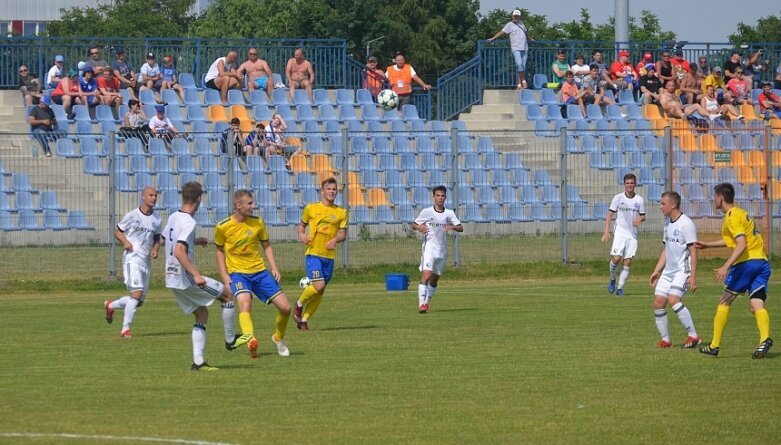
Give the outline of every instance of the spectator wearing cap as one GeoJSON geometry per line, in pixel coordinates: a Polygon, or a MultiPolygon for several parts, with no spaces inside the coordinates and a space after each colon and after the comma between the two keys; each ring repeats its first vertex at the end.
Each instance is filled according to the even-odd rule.
{"type": "Polygon", "coordinates": [[[18,85],[24,101],[26,105],[32,105],[38,103],[42,95],[41,83],[36,74],[31,73],[27,65],[21,64],[18,69],[19,75],[19,81],[18,85]]]}
{"type": "Polygon", "coordinates": [[[126,53],[124,48],[118,47],[115,52],[116,59],[112,65],[112,69],[115,77],[119,83],[120,89],[127,89],[130,94],[131,99],[138,100],[137,94],[139,87],[136,74],[126,60],[126,53]]]}
{"type": "Polygon", "coordinates": [[[565,80],[566,74],[570,70],[570,66],[565,60],[566,56],[566,52],[560,48],[556,54],[556,58],[551,66],[552,74],[551,80],[552,85],[548,86],[556,89],[561,87],[565,80]]]}
{"type": "Polygon", "coordinates": [[[178,72],[176,68],[173,64],[173,56],[169,54],[163,55],[163,65],[160,69],[161,75],[162,77],[161,92],[166,89],[172,89],[176,91],[181,100],[184,101],[184,90],[178,81],[178,72]]]}
{"type": "Polygon", "coordinates": [[[766,120],[777,119],[781,119],[781,99],[772,91],[770,82],[766,82],[762,84],[762,91],[757,98],[759,103],[760,113],[764,116],[766,120]]]}
{"type": "Polygon", "coordinates": [[[670,51],[663,49],[660,60],[656,64],[656,74],[664,86],[668,80],[676,80],[673,74],[670,51]]]}
{"type": "Polygon", "coordinates": [[[646,72],[646,67],[649,63],[653,64],[653,55],[649,52],[645,52],[640,62],[636,66],[636,71],[639,77],[645,76],[646,72]]]}
{"type": "Polygon", "coordinates": [[[743,76],[743,69],[740,67],[736,67],[734,73],[734,77],[727,82],[727,88],[735,101],[739,104],[753,104],[751,97],[751,88],[752,86],[751,81],[743,76]]]}
{"type": "Polygon", "coordinates": [[[45,80],[47,88],[51,89],[56,88],[63,76],[64,59],[62,55],[56,55],[54,60],[54,64],[48,72],[45,80]]]}
{"type": "Polygon", "coordinates": [[[637,74],[629,59],[630,55],[627,50],[619,50],[618,59],[611,64],[610,72],[611,78],[617,89],[626,89],[631,91],[633,88],[633,84],[638,78],[637,74]]]}
{"type": "Polygon", "coordinates": [[[679,82],[685,77],[685,75],[691,71],[690,65],[688,61],[683,58],[684,54],[682,49],[676,49],[675,52],[675,57],[671,61],[672,68],[673,74],[679,82]]]}
{"type": "Polygon", "coordinates": [[[412,104],[412,82],[414,81],[426,91],[430,90],[431,86],[423,81],[417,74],[413,67],[406,63],[406,59],[404,53],[398,52],[395,57],[395,64],[388,67],[385,73],[391,84],[391,89],[400,97],[396,108],[401,109],[403,105],[412,104]]]}
{"type": "Polygon", "coordinates": [[[90,107],[96,107],[100,102],[97,81],[95,78],[95,71],[91,65],[86,64],[78,81],[81,94],[82,102],[90,107]]]}
{"type": "Polygon", "coordinates": [[[378,65],[378,59],[374,56],[370,56],[367,61],[364,71],[364,75],[362,88],[369,90],[371,93],[375,102],[380,91],[389,87],[390,84],[383,71],[377,67],[378,65]]]}
{"type": "Polygon", "coordinates": [[[585,64],[584,57],[582,54],[576,54],[575,58],[575,62],[570,68],[574,76],[575,83],[581,88],[583,80],[590,72],[590,66],[585,64]]]}
{"type": "Polygon", "coordinates": [[[659,91],[662,86],[660,79],[656,75],[656,66],[651,62],[644,66],[645,74],[640,77],[639,85],[639,89],[641,93],[640,98],[643,104],[659,104],[659,91]]]}
{"type": "Polygon", "coordinates": [[[701,92],[706,93],[708,87],[712,86],[716,92],[720,94],[725,87],[725,81],[722,75],[722,68],[718,66],[714,66],[711,70],[710,74],[706,76],[706,77],[701,84],[701,92]]]}
{"type": "Polygon", "coordinates": [[[170,143],[171,139],[179,135],[179,132],[170,120],[165,114],[165,105],[156,105],[155,107],[156,115],[151,118],[149,122],[149,129],[151,134],[155,137],[164,139],[167,144],[170,143]]]}
{"type": "Polygon", "coordinates": [[[143,64],[140,70],[141,78],[141,88],[144,88],[159,92],[163,82],[160,67],[156,62],[155,55],[151,52],[146,55],[146,63],[143,64]]]}
{"type": "Polygon", "coordinates": [[[266,130],[263,122],[257,122],[256,125],[255,130],[250,132],[245,140],[245,144],[243,148],[244,156],[254,155],[255,156],[263,156],[266,161],[265,148],[267,141],[265,135],[266,130]]]}
{"type": "Polygon", "coordinates": [[[519,89],[528,87],[527,83],[525,79],[526,66],[528,55],[528,42],[533,40],[521,18],[522,14],[519,9],[515,9],[512,13],[511,20],[499,31],[487,41],[493,42],[503,35],[507,35],[510,39],[510,47],[516,64],[518,80],[517,88],[519,89]]]}
{"type": "Polygon", "coordinates": [[[58,105],[62,105],[67,115],[72,115],[72,104],[82,104],[82,97],[79,80],[79,72],[75,69],[71,69],[61,80],[56,87],[50,94],[52,101],[58,105]]]}
{"type": "Polygon", "coordinates": [[[28,115],[28,120],[31,129],[32,137],[38,141],[46,157],[51,157],[51,150],[49,146],[49,141],[55,141],[60,137],[59,133],[55,131],[56,125],[56,121],[53,110],[50,107],[50,97],[43,96],[36,107],[32,107],[28,115]]]}
{"type": "Polygon", "coordinates": [[[108,66],[105,66],[102,75],[97,80],[98,86],[98,90],[100,94],[99,98],[101,103],[115,108],[119,106],[122,102],[122,97],[119,91],[119,83],[114,76],[112,69],[108,66]]]}
{"type": "Polygon", "coordinates": [[[101,75],[104,68],[110,65],[108,61],[102,58],[100,49],[96,46],[92,46],[89,50],[88,54],[90,58],[85,62],[85,66],[91,66],[96,77],[101,75]]]}
{"type": "Polygon", "coordinates": [[[243,82],[243,76],[237,72],[237,61],[238,53],[235,51],[229,51],[225,57],[218,58],[212,63],[207,72],[204,79],[205,87],[219,91],[223,105],[228,105],[227,97],[228,90],[242,88],[243,82]]]}

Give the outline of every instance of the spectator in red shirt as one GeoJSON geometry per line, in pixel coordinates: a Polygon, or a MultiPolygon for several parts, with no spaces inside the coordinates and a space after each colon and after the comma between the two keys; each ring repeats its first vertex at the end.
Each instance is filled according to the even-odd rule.
{"type": "Polygon", "coordinates": [[[776,119],[781,119],[781,100],[777,95],[772,92],[771,85],[768,81],[762,85],[762,92],[759,94],[758,99],[760,111],[767,120],[776,119]]]}
{"type": "Polygon", "coordinates": [[[101,104],[107,105],[113,107],[118,107],[122,102],[122,96],[119,92],[119,81],[114,76],[113,70],[111,70],[110,66],[105,66],[101,75],[97,80],[101,104]]]}
{"type": "Polygon", "coordinates": [[[743,69],[740,67],[736,67],[734,73],[734,77],[727,82],[727,87],[733,97],[738,104],[753,104],[751,97],[751,84],[750,80],[745,79],[743,75],[743,69]]]}
{"type": "Polygon", "coordinates": [[[618,55],[619,59],[613,62],[610,69],[611,78],[618,89],[627,89],[631,91],[633,88],[633,83],[638,80],[637,73],[629,60],[630,53],[626,50],[621,50],[618,55]]]}
{"type": "Polygon", "coordinates": [[[647,72],[646,65],[654,63],[652,54],[650,52],[646,52],[643,56],[643,58],[636,66],[636,71],[639,77],[645,76],[647,72]]]}
{"type": "Polygon", "coordinates": [[[679,49],[675,51],[675,56],[670,62],[672,66],[673,74],[678,82],[682,80],[687,73],[691,72],[691,68],[689,62],[683,58],[683,51],[679,49]]]}

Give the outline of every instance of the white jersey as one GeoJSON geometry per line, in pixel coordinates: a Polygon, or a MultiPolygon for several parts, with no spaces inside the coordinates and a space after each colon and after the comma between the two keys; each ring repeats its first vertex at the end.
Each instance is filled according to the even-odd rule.
{"type": "Polygon", "coordinates": [[[455,226],[461,225],[460,221],[456,216],[453,210],[445,209],[441,212],[436,211],[433,206],[423,209],[414,222],[419,225],[426,225],[429,229],[427,234],[425,235],[422,247],[424,257],[435,258],[447,258],[447,243],[445,227],[447,224],[455,226]]]}
{"type": "Polygon", "coordinates": [[[46,83],[46,88],[48,88],[50,83],[60,81],[62,77],[62,71],[55,63],[50,69],[47,74],[46,83]]]}
{"type": "Polygon", "coordinates": [[[696,229],[695,225],[687,215],[682,214],[674,221],[665,219],[663,238],[665,244],[666,264],[663,273],[665,274],[684,273],[689,274],[691,271],[690,256],[688,246],[694,243],[697,239],[696,229]]]}
{"type": "Polygon", "coordinates": [[[645,215],[644,201],[642,197],[636,194],[631,198],[627,197],[625,193],[620,193],[615,196],[612,201],[609,208],[610,211],[616,213],[614,233],[616,237],[620,236],[637,238],[637,229],[632,222],[639,216],[645,215]]]}
{"type": "Polygon", "coordinates": [[[221,60],[225,64],[223,65],[227,67],[226,57],[220,57],[215,60],[211,65],[208,70],[203,81],[207,82],[218,77],[219,75],[219,69],[218,65],[221,60]]]}
{"type": "Polygon", "coordinates": [[[155,238],[161,235],[161,218],[153,210],[151,214],[144,214],[140,208],[136,208],[125,215],[119,223],[117,227],[124,235],[133,247],[133,251],[125,251],[123,257],[124,264],[133,263],[148,267],[151,262],[151,251],[155,238]]]}
{"type": "Polygon", "coordinates": [[[178,259],[174,255],[174,250],[177,244],[181,243],[185,244],[189,260],[195,264],[195,254],[196,222],[190,214],[180,211],[178,211],[169,216],[166,227],[163,231],[166,245],[166,258],[165,279],[166,287],[173,289],[186,289],[194,285],[192,278],[182,266],[178,259]]]}

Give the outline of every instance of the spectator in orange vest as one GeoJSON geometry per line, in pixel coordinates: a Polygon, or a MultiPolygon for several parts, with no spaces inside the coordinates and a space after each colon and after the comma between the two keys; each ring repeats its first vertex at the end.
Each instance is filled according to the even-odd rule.
{"type": "Polygon", "coordinates": [[[389,88],[389,82],[382,70],[377,68],[378,60],[375,56],[372,56],[367,59],[367,63],[364,69],[364,75],[363,88],[368,89],[372,94],[375,101],[378,94],[384,89],[389,88]]]}
{"type": "Polygon", "coordinates": [[[405,57],[402,53],[397,53],[395,57],[395,64],[388,67],[385,75],[389,80],[391,84],[391,88],[399,97],[397,108],[401,109],[403,105],[412,104],[412,82],[413,80],[421,86],[425,91],[429,91],[431,86],[427,84],[417,75],[415,70],[411,65],[407,65],[405,57]]]}

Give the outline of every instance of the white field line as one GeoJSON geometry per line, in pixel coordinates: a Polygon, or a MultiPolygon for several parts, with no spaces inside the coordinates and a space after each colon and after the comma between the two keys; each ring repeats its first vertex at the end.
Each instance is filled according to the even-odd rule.
{"type": "Polygon", "coordinates": [[[0,432],[0,437],[37,438],[57,438],[79,440],[114,441],[137,442],[145,442],[175,444],[198,445],[237,445],[223,442],[213,442],[196,440],[176,439],[170,439],[154,437],[124,436],[102,435],[89,435],[62,433],[40,433],[0,432]]]}

